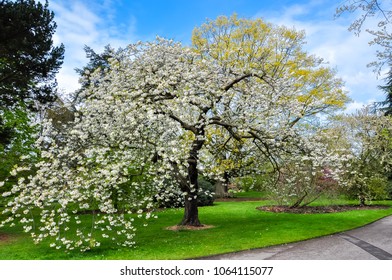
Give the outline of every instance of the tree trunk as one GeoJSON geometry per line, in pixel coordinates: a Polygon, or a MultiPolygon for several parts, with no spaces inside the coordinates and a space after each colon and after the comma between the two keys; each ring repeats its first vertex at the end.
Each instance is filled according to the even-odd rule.
{"type": "Polygon", "coordinates": [[[224,188],[224,184],[220,181],[218,180],[215,184],[215,197],[222,198],[224,198],[228,196],[227,192],[225,192],[224,188]]]}
{"type": "Polygon", "coordinates": [[[184,216],[183,219],[179,225],[197,226],[198,227],[202,226],[202,225],[199,220],[198,215],[198,210],[197,199],[187,200],[191,197],[188,194],[185,198],[184,216]]]}
{"type": "Polygon", "coordinates": [[[361,207],[366,206],[366,200],[365,196],[361,194],[359,197],[359,204],[360,202],[359,206],[361,207]]]}
{"type": "Polygon", "coordinates": [[[301,204],[305,198],[308,194],[306,190],[305,192],[302,196],[298,198],[294,204],[289,207],[291,208],[299,208],[301,204]]]}
{"type": "Polygon", "coordinates": [[[223,176],[224,180],[224,191],[227,195],[228,193],[228,188],[230,180],[230,176],[229,176],[228,172],[225,171],[223,176]]]}
{"type": "MultiPolygon", "coordinates": [[[[198,153],[204,143],[204,140],[198,140],[196,139],[193,143],[188,159],[188,186],[187,195],[185,196],[185,200],[184,215],[183,219],[179,225],[199,226],[203,226],[202,225],[199,220],[198,215],[198,199],[197,197],[199,188],[198,181],[198,171],[197,167],[198,159],[198,153]]],[[[202,131],[203,133],[199,135],[204,135],[204,131],[202,131]]]]}

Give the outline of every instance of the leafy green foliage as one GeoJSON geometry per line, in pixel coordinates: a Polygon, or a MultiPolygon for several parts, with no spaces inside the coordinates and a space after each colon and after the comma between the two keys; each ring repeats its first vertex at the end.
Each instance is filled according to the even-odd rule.
{"type": "MultiPolygon", "coordinates": [[[[213,184],[207,180],[202,177],[198,181],[199,186],[198,197],[198,206],[209,206],[213,205],[215,199],[214,194],[215,188],[213,184]]],[[[179,190],[176,192],[171,191],[173,190],[167,191],[164,187],[161,191],[163,193],[168,192],[162,196],[163,198],[158,201],[159,207],[169,208],[173,208],[184,207],[184,197],[183,193],[179,190]]]]}
{"type": "Polygon", "coordinates": [[[3,127],[6,129],[12,129],[13,137],[12,142],[6,143],[0,143],[0,182],[5,181],[5,185],[0,190],[1,193],[10,189],[13,184],[17,181],[17,177],[10,175],[10,173],[15,166],[26,160],[33,162],[38,158],[39,154],[34,145],[35,141],[34,135],[37,131],[37,127],[31,125],[27,109],[19,107],[12,110],[6,110],[0,113],[0,118],[4,119],[3,127]]]}
{"type": "Polygon", "coordinates": [[[385,78],[386,84],[382,86],[378,87],[382,90],[383,90],[386,96],[385,100],[381,102],[377,103],[378,107],[386,114],[384,115],[392,115],[392,67],[385,78]]]}
{"type": "Polygon", "coordinates": [[[240,189],[246,192],[251,191],[262,191],[266,189],[267,185],[272,184],[273,184],[273,179],[271,175],[269,174],[252,174],[254,175],[250,175],[236,178],[234,182],[240,189]]]}
{"type": "Polygon", "coordinates": [[[213,205],[214,201],[214,198],[213,193],[215,189],[215,187],[210,182],[203,178],[199,178],[199,186],[198,205],[201,206],[209,206],[213,205]]]}
{"type": "Polygon", "coordinates": [[[347,184],[345,188],[348,194],[359,199],[361,204],[365,204],[367,200],[387,197],[388,181],[392,168],[392,120],[390,116],[385,116],[378,113],[372,113],[369,108],[365,108],[352,115],[343,117],[341,120],[340,126],[344,128],[344,133],[346,136],[347,143],[351,146],[350,151],[352,155],[351,160],[343,167],[346,171],[346,180],[347,184]]]}
{"type": "Polygon", "coordinates": [[[87,65],[81,68],[77,68],[76,71],[81,77],[81,89],[77,90],[74,97],[74,103],[81,102],[80,97],[80,93],[87,88],[91,87],[93,84],[97,86],[97,79],[94,79],[94,82],[92,82],[92,76],[94,72],[100,73],[101,76],[104,76],[105,71],[109,70],[111,66],[110,65],[110,61],[114,56],[114,49],[111,48],[110,45],[107,45],[102,53],[96,53],[91,47],[87,46],[84,47],[84,50],[89,61],[87,65]]]}
{"type": "Polygon", "coordinates": [[[12,1],[6,0],[0,2],[0,87],[0,108],[7,107],[23,102],[33,107],[34,102],[45,103],[54,101],[56,96],[54,90],[56,83],[54,77],[63,62],[64,46],[54,47],[52,37],[56,28],[56,24],[53,20],[54,16],[53,12],[48,10],[48,3],[42,4],[33,0],[26,1],[22,0],[12,1]]]}

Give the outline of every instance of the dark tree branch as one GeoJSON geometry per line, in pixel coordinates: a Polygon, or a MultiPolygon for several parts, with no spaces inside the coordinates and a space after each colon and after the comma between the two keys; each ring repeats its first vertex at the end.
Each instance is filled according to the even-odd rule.
{"type": "Polygon", "coordinates": [[[264,74],[260,76],[260,75],[252,73],[247,73],[235,79],[223,88],[224,91],[228,91],[230,89],[235,85],[245,79],[251,77],[256,77],[266,82],[267,82],[264,77],[266,76],[264,74]]]}
{"type": "Polygon", "coordinates": [[[197,134],[197,130],[195,126],[191,125],[190,125],[186,123],[176,116],[172,114],[168,114],[169,117],[174,120],[178,122],[179,124],[180,122],[181,127],[185,129],[186,130],[192,131],[195,134],[197,134]]]}
{"type": "Polygon", "coordinates": [[[230,89],[236,84],[245,79],[252,76],[252,75],[253,74],[250,73],[246,74],[235,79],[230,83],[223,88],[225,90],[223,91],[228,91],[230,89]]]}

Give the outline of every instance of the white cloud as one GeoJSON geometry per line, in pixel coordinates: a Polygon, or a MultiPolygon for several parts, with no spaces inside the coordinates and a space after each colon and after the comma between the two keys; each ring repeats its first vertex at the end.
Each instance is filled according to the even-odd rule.
{"type": "MultiPolygon", "coordinates": [[[[285,8],[283,13],[269,13],[261,12],[257,14],[269,21],[277,24],[295,28],[298,30],[305,30],[307,44],[305,47],[309,52],[322,58],[329,63],[329,66],[337,70],[337,75],[345,81],[345,86],[354,102],[348,106],[352,109],[371,102],[384,100],[383,93],[378,89],[378,85],[382,83],[372,69],[366,66],[376,58],[375,53],[376,49],[368,44],[371,39],[370,35],[364,31],[359,37],[348,31],[348,27],[355,15],[348,15],[344,18],[334,19],[334,15],[335,7],[328,1],[312,1],[312,2],[302,5],[295,5],[285,8]]],[[[369,21],[369,25],[375,24],[375,22],[369,21]]]]}
{"type": "Polygon", "coordinates": [[[344,111],[344,112],[348,114],[354,113],[358,110],[365,107],[366,106],[371,104],[375,102],[375,100],[371,99],[364,102],[360,102],[356,101],[349,103],[344,111]]]}
{"type": "Polygon", "coordinates": [[[105,0],[101,5],[95,2],[93,5],[87,5],[85,1],[74,0],[72,1],[51,2],[49,8],[55,12],[55,17],[54,19],[57,24],[57,29],[53,38],[56,46],[62,43],[65,45],[65,56],[63,65],[57,76],[59,88],[69,94],[79,88],[78,80],[79,76],[75,73],[75,68],[82,68],[88,61],[85,56],[84,47],[86,45],[92,48],[97,52],[101,52],[105,46],[109,44],[116,48],[121,46],[123,47],[135,40],[135,33],[136,19],[131,16],[129,22],[116,25],[115,12],[113,8],[113,1],[109,0],[105,0]]]}

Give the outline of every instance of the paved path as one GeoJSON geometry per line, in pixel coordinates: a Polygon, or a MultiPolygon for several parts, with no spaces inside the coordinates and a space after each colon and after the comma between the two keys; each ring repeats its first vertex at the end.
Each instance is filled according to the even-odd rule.
{"type": "Polygon", "coordinates": [[[237,260],[261,260],[265,259],[274,260],[378,260],[392,260],[392,216],[389,216],[366,226],[345,232],[319,238],[283,245],[273,246],[261,249],[255,249],[233,253],[219,255],[201,258],[203,259],[226,260],[230,259],[237,260]]]}

